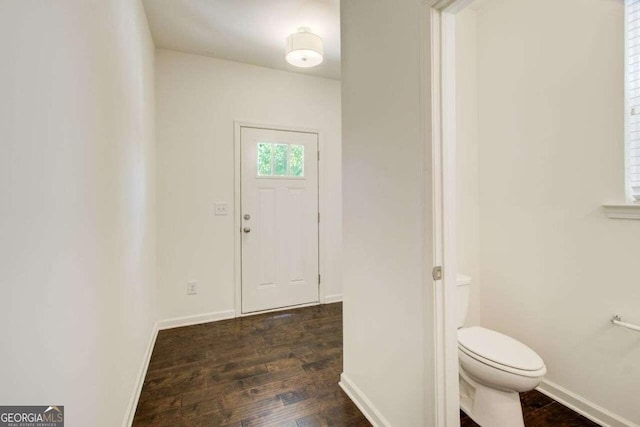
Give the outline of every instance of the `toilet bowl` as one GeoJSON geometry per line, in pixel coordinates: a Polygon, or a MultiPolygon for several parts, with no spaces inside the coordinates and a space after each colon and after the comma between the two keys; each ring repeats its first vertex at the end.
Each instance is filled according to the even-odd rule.
{"type": "Polygon", "coordinates": [[[546,365],[537,353],[522,343],[508,336],[495,331],[480,327],[463,327],[468,309],[468,292],[471,281],[467,276],[458,275],[459,313],[458,346],[460,382],[460,408],[481,427],[524,427],[519,393],[531,390],[538,386],[546,373],[546,365]]]}

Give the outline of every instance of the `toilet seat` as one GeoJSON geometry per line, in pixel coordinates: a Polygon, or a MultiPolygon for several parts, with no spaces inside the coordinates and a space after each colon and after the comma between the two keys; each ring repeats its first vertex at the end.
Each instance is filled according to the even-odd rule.
{"type": "Polygon", "coordinates": [[[510,337],[494,331],[480,327],[458,329],[458,347],[461,352],[478,361],[499,370],[520,376],[532,378],[542,377],[547,371],[543,361],[538,354],[522,343],[510,337]]]}

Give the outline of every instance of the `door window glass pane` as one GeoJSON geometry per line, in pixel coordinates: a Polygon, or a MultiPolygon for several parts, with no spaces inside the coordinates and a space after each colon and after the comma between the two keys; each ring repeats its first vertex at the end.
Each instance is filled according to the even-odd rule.
{"type": "Polygon", "coordinates": [[[290,145],[290,164],[289,169],[290,171],[289,176],[304,177],[304,146],[300,145],[290,145]]]}
{"type": "Polygon", "coordinates": [[[261,142],[257,144],[257,166],[258,176],[304,177],[304,145],[264,143],[261,142]]]}
{"type": "Polygon", "coordinates": [[[272,144],[266,143],[258,143],[258,157],[257,161],[258,173],[259,176],[267,176],[272,175],[272,144]]]}
{"type": "Polygon", "coordinates": [[[286,176],[288,171],[287,163],[288,163],[288,144],[274,144],[273,155],[273,175],[280,176],[286,176]]]}

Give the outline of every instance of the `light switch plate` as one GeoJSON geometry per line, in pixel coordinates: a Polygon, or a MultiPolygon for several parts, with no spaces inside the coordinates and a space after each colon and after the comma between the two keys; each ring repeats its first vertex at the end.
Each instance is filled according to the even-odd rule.
{"type": "Polygon", "coordinates": [[[195,281],[191,281],[187,282],[187,295],[194,295],[198,293],[197,284],[197,282],[195,281]]]}
{"type": "Polygon", "coordinates": [[[216,216],[227,215],[229,214],[229,207],[228,203],[217,202],[219,203],[215,203],[215,214],[216,216]]]}

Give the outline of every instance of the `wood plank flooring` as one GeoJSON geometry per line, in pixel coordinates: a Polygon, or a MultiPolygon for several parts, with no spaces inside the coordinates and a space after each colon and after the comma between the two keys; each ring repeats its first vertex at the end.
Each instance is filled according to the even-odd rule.
{"type": "MultiPolygon", "coordinates": [[[[577,413],[535,390],[520,394],[520,399],[523,410],[523,415],[526,427],[598,427],[598,425],[577,413]]],[[[460,410],[461,422],[461,427],[478,427],[478,425],[460,410]]]]}
{"type": "MultiPolygon", "coordinates": [[[[371,426],[337,384],[342,370],[342,304],[338,303],[272,313],[161,331],[156,342],[134,420],[133,426],[178,427],[218,426],[223,427],[278,426],[296,427],[319,426],[371,426]]],[[[521,395],[526,427],[591,427],[597,425],[534,390],[521,395]]],[[[461,412],[462,427],[478,426],[461,412]]]]}
{"type": "Polygon", "coordinates": [[[330,304],[161,331],[158,335],[134,420],[134,426],[237,426],[371,426],[337,384],[342,370],[342,304],[330,304]]]}

